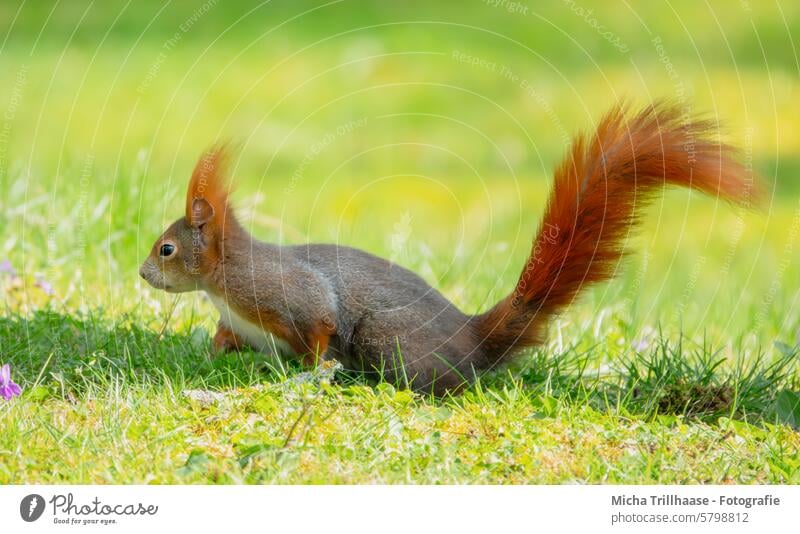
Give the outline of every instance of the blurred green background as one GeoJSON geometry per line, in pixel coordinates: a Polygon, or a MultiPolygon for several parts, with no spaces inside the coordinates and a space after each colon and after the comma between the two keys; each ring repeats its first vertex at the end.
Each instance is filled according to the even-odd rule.
{"type": "MultiPolygon", "coordinates": [[[[166,224],[181,215],[184,190],[193,163],[203,149],[221,138],[240,145],[233,171],[241,217],[257,237],[280,242],[326,241],[356,246],[390,258],[420,273],[466,311],[477,311],[512,286],[520,270],[548,192],[550,176],[573,133],[591,128],[605,110],[623,98],[642,105],[656,98],[673,98],[721,122],[722,137],[743,148],[743,157],[763,180],[768,197],[761,212],[743,212],[716,200],[673,191],[649,210],[644,230],[628,241],[633,254],[620,268],[620,279],[595,289],[555,326],[557,343],[565,331],[622,344],[650,328],[753,347],[800,342],[800,209],[797,174],[800,169],[800,108],[798,44],[800,5],[796,2],[514,2],[497,0],[454,2],[209,2],[2,2],[0,10],[0,254],[20,275],[20,283],[4,292],[9,307],[23,310],[47,304],[73,310],[102,308],[111,317],[135,309],[142,321],[158,324],[165,296],[140,285],[136,268],[166,224]]],[[[212,308],[196,299],[181,300],[179,318],[202,310],[213,324],[212,308]]]]}

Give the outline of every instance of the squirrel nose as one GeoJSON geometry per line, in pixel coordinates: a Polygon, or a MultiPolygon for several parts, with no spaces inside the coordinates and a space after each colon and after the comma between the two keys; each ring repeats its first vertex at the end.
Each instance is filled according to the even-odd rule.
{"type": "Polygon", "coordinates": [[[140,277],[146,280],[145,272],[144,271],[144,267],[142,267],[139,269],[139,273],[140,277]]]}

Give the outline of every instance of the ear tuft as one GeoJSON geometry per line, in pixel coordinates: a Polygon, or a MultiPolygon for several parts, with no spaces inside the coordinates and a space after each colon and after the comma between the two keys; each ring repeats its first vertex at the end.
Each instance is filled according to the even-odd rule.
{"type": "Polygon", "coordinates": [[[228,196],[231,190],[230,186],[226,181],[226,173],[229,156],[229,150],[227,144],[217,144],[205,152],[197,163],[193,172],[187,192],[185,217],[191,226],[199,226],[205,224],[218,222],[222,228],[224,220],[214,220],[218,218],[226,219],[234,217],[228,205],[228,196]]]}
{"type": "Polygon", "coordinates": [[[204,198],[194,198],[192,205],[191,216],[189,221],[192,226],[198,227],[208,223],[214,218],[215,211],[212,205],[204,198]]]}

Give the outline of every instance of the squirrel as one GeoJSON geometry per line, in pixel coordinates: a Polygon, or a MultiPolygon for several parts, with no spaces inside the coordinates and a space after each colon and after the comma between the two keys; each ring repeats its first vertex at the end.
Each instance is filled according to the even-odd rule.
{"type": "Polygon", "coordinates": [[[714,122],[685,115],[677,105],[658,101],[633,114],[628,104],[618,104],[603,116],[592,135],[577,135],[556,171],[553,186],[529,256],[513,290],[487,311],[474,315],[464,313],[420,277],[409,270],[356,248],[330,244],[274,245],[257,240],[240,225],[229,202],[230,188],[224,175],[229,154],[224,144],[212,147],[198,160],[188,187],[184,216],[173,223],[156,241],[139,274],[153,287],[171,292],[204,291],[221,314],[212,346],[219,352],[250,348],[267,353],[278,344],[282,351],[300,357],[308,367],[333,358],[349,369],[438,396],[460,391],[483,372],[510,360],[525,348],[543,345],[549,321],[573,301],[582,289],[611,278],[624,254],[623,240],[638,222],[642,211],[667,185],[691,188],[748,207],[758,192],[732,146],[713,140],[714,122]]]}

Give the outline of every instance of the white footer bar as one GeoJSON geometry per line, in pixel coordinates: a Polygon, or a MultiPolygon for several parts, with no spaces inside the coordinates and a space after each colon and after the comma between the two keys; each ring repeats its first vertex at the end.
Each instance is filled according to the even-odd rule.
{"type": "Polygon", "coordinates": [[[482,532],[541,532],[545,529],[585,529],[591,533],[631,531],[654,532],[729,532],[731,528],[743,532],[770,532],[797,531],[800,508],[800,486],[369,486],[30,486],[0,486],[0,532],[141,532],[146,529],[179,529],[172,532],[246,533],[254,527],[267,532],[373,533],[482,532]]]}

